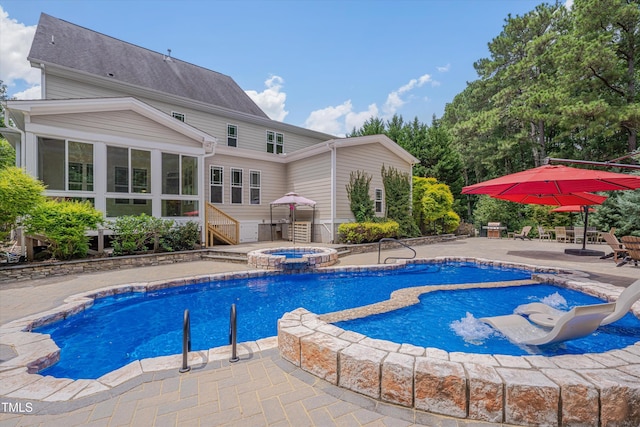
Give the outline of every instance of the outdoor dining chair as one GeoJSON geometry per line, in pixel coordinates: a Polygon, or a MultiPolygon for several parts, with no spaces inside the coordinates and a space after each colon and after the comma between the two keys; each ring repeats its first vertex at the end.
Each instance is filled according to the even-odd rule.
{"type": "Polygon", "coordinates": [[[550,240],[551,240],[551,234],[549,231],[545,231],[543,227],[541,226],[537,226],[539,240],[545,240],[543,239],[550,240]]]}
{"type": "Polygon", "coordinates": [[[555,227],[555,231],[556,241],[558,242],[562,241],[563,242],[567,242],[568,238],[568,236],[565,227],[555,227]]]}

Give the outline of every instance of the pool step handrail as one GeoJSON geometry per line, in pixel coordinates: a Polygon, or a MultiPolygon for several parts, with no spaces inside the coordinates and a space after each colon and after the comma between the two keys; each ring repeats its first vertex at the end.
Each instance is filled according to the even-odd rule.
{"type": "Polygon", "coordinates": [[[231,305],[230,318],[229,340],[232,350],[232,355],[228,362],[237,362],[239,359],[237,355],[237,316],[236,307],[235,303],[231,305]]]}
{"type": "Polygon", "coordinates": [[[378,259],[377,263],[380,264],[381,244],[385,241],[392,241],[397,243],[405,247],[413,252],[413,256],[411,257],[386,257],[383,263],[386,264],[387,260],[392,259],[412,259],[416,258],[417,254],[415,250],[412,247],[405,243],[397,239],[393,238],[383,238],[379,240],[378,245],[378,259]]]}
{"type": "Polygon", "coordinates": [[[185,309],[184,313],[183,326],[182,362],[182,366],[179,370],[180,373],[184,373],[189,372],[191,368],[188,364],[188,354],[191,350],[191,339],[190,316],[189,309],[185,309]]]}

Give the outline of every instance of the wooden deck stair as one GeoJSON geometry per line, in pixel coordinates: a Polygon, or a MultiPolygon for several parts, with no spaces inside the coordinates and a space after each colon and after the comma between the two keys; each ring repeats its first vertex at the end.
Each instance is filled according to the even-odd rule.
{"type": "Polygon", "coordinates": [[[214,246],[216,239],[230,245],[237,245],[239,242],[239,221],[228,215],[207,201],[205,210],[206,228],[206,246],[209,247],[214,246]]]}

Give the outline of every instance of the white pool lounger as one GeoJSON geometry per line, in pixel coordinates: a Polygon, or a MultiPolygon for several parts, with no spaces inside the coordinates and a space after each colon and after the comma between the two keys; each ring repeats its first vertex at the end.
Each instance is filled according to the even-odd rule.
{"type": "Polygon", "coordinates": [[[534,345],[545,345],[584,337],[594,332],[605,318],[614,311],[616,303],[605,303],[575,307],[561,315],[551,330],[547,328],[536,326],[520,315],[516,314],[481,318],[480,320],[490,325],[501,333],[511,341],[517,344],[534,345]]]}
{"type": "MultiPolygon", "coordinates": [[[[528,315],[530,316],[530,320],[543,326],[553,327],[560,317],[566,313],[566,311],[556,309],[546,304],[539,302],[524,304],[517,307],[513,313],[528,315]],[[537,316],[542,313],[545,316],[537,316]]],[[[607,325],[616,321],[625,316],[633,304],[640,299],[640,278],[630,285],[620,294],[615,303],[615,310],[609,315],[603,319],[601,325],[607,325]]]]}

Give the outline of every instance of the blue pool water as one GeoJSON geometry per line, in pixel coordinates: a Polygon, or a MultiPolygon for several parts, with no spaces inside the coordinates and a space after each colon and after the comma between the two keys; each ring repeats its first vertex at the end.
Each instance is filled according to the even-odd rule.
{"type": "Polygon", "coordinates": [[[411,264],[397,270],[382,270],[357,273],[315,273],[267,276],[259,278],[219,281],[142,293],[132,293],[97,299],[93,307],[67,319],[37,329],[36,332],[51,334],[52,338],[61,349],[61,361],[42,372],[48,375],[71,378],[97,378],[134,360],[165,355],[181,353],[182,323],[185,309],[190,309],[193,350],[206,349],[228,344],[230,304],[236,303],[238,318],[238,343],[277,335],[277,320],[286,312],[302,307],[319,314],[337,311],[386,300],[395,289],[432,284],[480,282],[527,279],[532,275],[528,271],[512,269],[499,269],[467,263],[450,263],[446,264],[411,264]]]}
{"type": "Polygon", "coordinates": [[[305,250],[293,249],[290,249],[286,250],[280,250],[272,252],[268,252],[267,254],[269,255],[280,256],[284,256],[288,259],[295,259],[302,258],[304,254],[305,255],[309,255],[314,253],[316,253],[311,251],[305,250]]]}
{"type": "Polygon", "coordinates": [[[484,317],[511,314],[518,305],[536,301],[542,301],[557,308],[567,310],[576,305],[597,304],[605,301],[576,291],[550,285],[541,284],[529,286],[503,288],[444,291],[437,291],[421,295],[419,304],[390,312],[355,320],[335,323],[339,327],[361,333],[370,337],[388,340],[399,343],[408,343],[423,347],[432,347],[455,351],[485,354],[525,355],[530,354],[558,355],[563,354],[581,354],[589,352],[600,352],[632,345],[640,339],[640,320],[630,313],[615,323],[601,327],[593,334],[584,338],[542,347],[514,345],[490,327],[477,319],[484,317]]]}

